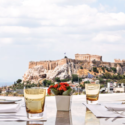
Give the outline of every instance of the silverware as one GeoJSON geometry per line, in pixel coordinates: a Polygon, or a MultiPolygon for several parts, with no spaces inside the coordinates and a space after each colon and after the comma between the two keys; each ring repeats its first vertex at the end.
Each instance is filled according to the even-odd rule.
{"type": "Polygon", "coordinates": [[[124,109],[120,114],[119,112],[114,110],[115,109],[110,110],[109,108],[105,106],[105,108],[106,108],[110,111],[112,111],[118,114],[123,115],[125,114],[123,114],[125,111],[124,109]]]}
{"type": "Polygon", "coordinates": [[[112,122],[113,122],[120,117],[117,117],[113,119],[112,122]]]}
{"type": "MultiPolygon", "coordinates": [[[[112,111],[120,115],[123,115],[124,111],[123,110],[120,114],[119,112],[114,110],[115,109],[111,110],[107,107],[105,105],[105,109],[106,108],[110,111],[112,111]]],[[[120,117],[116,117],[111,121],[113,122],[120,117]]],[[[110,118],[106,118],[105,121],[106,121],[110,118]]]]}

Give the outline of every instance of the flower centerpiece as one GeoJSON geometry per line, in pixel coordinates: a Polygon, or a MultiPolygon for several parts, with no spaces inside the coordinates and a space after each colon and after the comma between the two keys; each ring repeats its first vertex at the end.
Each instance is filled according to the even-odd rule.
{"type": "Polygon", "coordinates": [[[70,110],[71,98],[72,90],[68,83],[57,83],[59,84],[51,85],[48,89],[48,94],[50,95],[52,93],[55,95],[56,101],[57,110],[64,111],[69,111],[70,110]]]}
{"type": "Polygon", "coordinates": [[[72,90],[68,83],[58,83],[60,84],[50,85],[50,87],[48,89],[48,93],[50,96],[51,92],[55,95],[68,95],[66,96],[71,95],[72,90]]]}

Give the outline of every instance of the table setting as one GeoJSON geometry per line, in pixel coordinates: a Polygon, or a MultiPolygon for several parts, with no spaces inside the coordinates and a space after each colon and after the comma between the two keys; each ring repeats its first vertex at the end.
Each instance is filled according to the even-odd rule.
{"type": "Polygon", "coordinates": [[[106,121],[111,118],[113,118],[112,121],[113,123],[116,119],[121,118],[125,118],[125,102],[109,102],[111,103],[107,102],[108,103],[104,102],[99,102],[99,96],[100,84],[93,84],[89,83],[91,84],[87,84],[85,85],[86,95],[86,103],[85,101],[81,104],[85,105],[86,108],[93,113],[96,118],[105,118],[105,122],[106,121]]]}
{"type": "Polygon", "coordinates": [[[122,95],[120,98],[117,93],[115,100],[113,100],[114,95],[109,95],[105,94],[105,99],[103,102],[104,96],[104,95],[99,94],[99,92],[100,86],[95,84],[91,85],[90,83],[90,89],[89,88],[88,88],[89,84],[86,89],[88,89],[85,94],[87,95],[75,96],[70,95],[72,94],[71,90],[68,86],[67,84],[62,84],[60,87],[65,85],[69,89],[67,93],[69,97],[65,99],[69,102],[66,104],[64,98],[66,93],[60,93],[63,95],[58,95],[58,93],[54,90],[58,90],[58,86],[56,89],[53,85],[49,88],[53,90],[51,92],[55,93],[55,96],[50,96],[46,97],[43,88],[37,88],[25,89],[24,92],[24,98],[6,97],[2,97],[0,100],[0,123],[3,125],[33,125],[38,125],[36,124],[45,125],[76,125],[107,125],[118,125],[116,124],[122,125],[124,124],[125,116],[125,104],[123,100],[125,94],[120,94],[122,95]],[[41,105],[39,108],[39,101],[41,102],[40,105],[41,105]],[[38,93],[40,94],[40,98],[39,99],[38,93]],[[64,100],[64,101],[61,102],[60,100],[64,100]],[[119,98],[119,102],[117,99],[119,98]],[[36,97],[37,94],[37,99],[36,97]]]}
{"type": "Polygon", "coordinates": [[[5,121],[33,121],[31,122],[36,121],[40,121],[45,122],[47,120],[46,115],[46,111],[45,96],[44,89],[36,88],[38,89],[33,88],[35,89],[26,89],[23,91],[27,91],[31,90],[32,92],[25,94],[25,97],[25,99],[10,99],[12,98],[6,99],[0,99],[0,122],[5,121]],[[36,116],[37,114],[37,110],[40,110],[41,109],[43,110],[39,111],[43,113],[41,113],[41,117],[38,113],[38,116],[36,116]],[[29,110],[32,114],[31,115],[34,119],[28,117],[29,112],[28,112],[29,110]],[[40,106],[39,105],[39,109],[38,109],[38,105],[37,105],[34,107],[33,106],[34,102],[36,105],[35,100],[40,106]],[[40,103],[44,103],[43,108],[40,104],[42,104],[40,103]],[[37,107],[35,111],[32,109],[36,107],[37,107]],[[40,100],[39,97],[35,97],[38,96],[39,93],[40,97],[40,100]],[[37,93],[36,93],[36,89],[39,92],[37,93]],[[29,99],[30,101],[26,102],[29,99]],[[26,96],[30,96],[28,97],[30,98],[26,97],[26,96]],[[42,99],[41,97],[43,97],[43,101],[42,99]],[[32,96],[32,101],[31,99],[32,96]],[[30,111],[32,110],[33,112],[30,111]],[[33,93],[34,91],[35,93],[33,93]],[[39,115],[40,117],[38,117],[39,115]]]}
{"type": "MultiPolygon", "coordinates": [[[[42,119],[31,119],[27,118],[27,115],[25,107],[20,105],[21,104],[7,104],[3,106],[7,107],[9,108],[5,108],[8,110],[3,110],[2,108],[2,111],[0,107],[0,121],[41,121],[45,122],[47,119],[46,118],[46,114],[44,110],[44,114],[42,119]]],[[[0,106],[1,108],[1,104],[0,106]]]]}
{"type": "Polygon", "coordinates": [[[120,103],[122,102],[118,103],[114,103],[116,102],[112,103],[107,104],[109,103],[104,104],[106,103],[102,103],[94,105],[88,105],[85,101],[83,104],[98,118],[117,118],[115,117],[120,118],[125,118],[125,104],[120,103]]]}

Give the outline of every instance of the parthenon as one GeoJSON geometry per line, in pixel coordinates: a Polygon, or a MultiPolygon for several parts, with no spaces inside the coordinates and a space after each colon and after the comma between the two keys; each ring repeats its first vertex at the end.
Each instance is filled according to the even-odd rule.
{"type": "Polygon", "coordinates": [[[75,54],[75,59],[78,60],[84,60],[89,61],[89,62],[94,60],[98,61],[102,61],[102,56],[97,55],[83,54],[75,54]]]}

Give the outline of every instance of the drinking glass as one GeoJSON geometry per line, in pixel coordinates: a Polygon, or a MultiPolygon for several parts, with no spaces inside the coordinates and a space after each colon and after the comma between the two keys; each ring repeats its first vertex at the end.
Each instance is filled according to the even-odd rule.
{"type": "Polygon", "coordinates": [[[43,116],[45,101],[46,94],[46,90],[42,88],[36,87],[34,88],[30,88],[24,89],[24,95],[26,108],[27,116],[29,119],[41,119],[43,116]]]}
{"type": "Polygon", "coordinates": [[[100,88],[100,84],[85,84],[86,96],[87,105],[88,104],[97,104],[98,103],[99,95],[100,88]]]}

